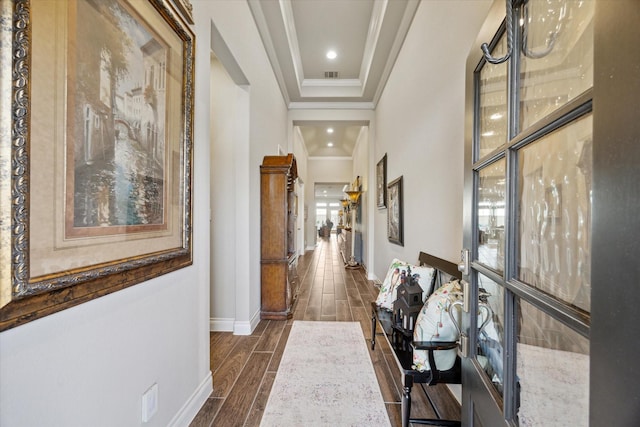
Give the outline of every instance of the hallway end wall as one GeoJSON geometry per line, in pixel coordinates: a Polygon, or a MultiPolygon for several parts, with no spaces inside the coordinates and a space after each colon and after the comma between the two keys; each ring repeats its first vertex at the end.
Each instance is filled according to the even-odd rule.
{"type": "Polygon", "coordinates": [[[307,249],[315,247],[317,239],[316,216],[315,183],[331,183],[350,182],[353,180],[351,176],[352,172],[352,158],[342,158],[316,157],[307,159],[308,170],[307,175],[308,182],[305,186],[305,198],[309,206],[306,227],[307,249]]]}

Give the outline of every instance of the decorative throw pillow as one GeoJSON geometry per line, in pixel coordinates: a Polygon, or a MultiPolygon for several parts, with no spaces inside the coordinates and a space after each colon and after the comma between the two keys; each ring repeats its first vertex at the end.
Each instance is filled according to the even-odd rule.
{"type": "MultiPolygon", "coordinates": [[[[457,280],[445,284],[433,292],[426,302],[417,317],[413,337],[414,341],[458,341],[459,333],[449,314],[450,305],[461,298],[462,288],[457,280]]],[[[434,352],[434,359],[439,370],[447,370],[452,368],[456,359],[457,349],[439,350],[434,352]]],[[[413,368],[420,371],[430,370],[427,350],[413,350],[413,368]]],[[[454,310],[454,314],[459,325],[460,310],[454,310]]]]}
{"type": "Polygon", "coordinates": [[[423,291],[422,297],[424,301],[430,293],[432,284],[433,275],[435,270],[431,267],[417,266],[412,265],[398,259],[394,259],[389,268],[386,276],[380,288],[380,291],[376,300],[376,304],[382,308],[392,310],[393,303],[397,298],[397,288],[400,283],[400,278],[403,270],[406,272],[409,266],[412,275],[418,275],[418,282],[423,291]]]}

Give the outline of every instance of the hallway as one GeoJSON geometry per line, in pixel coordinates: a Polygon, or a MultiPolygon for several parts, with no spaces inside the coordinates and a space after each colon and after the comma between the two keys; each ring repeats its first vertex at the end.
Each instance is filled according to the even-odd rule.
{"type": "MultiPolygon", "coordinates": [[[[236,336],[229,332],[210,332],[210,360],[213,377],[213,392],[192,423],[191,427],[205,427],[258,426],[292,325],[293,320],[322,321],[355,321],[360,322],[382,393],[392,426],[400,426],[400,395],[401,386],[393,358],[383,338],[379,336],[375,352],[370,350],[369,341],[371,325],[369,304],[377,296],[377,288],[368,280],[363,269],[345,270],[336,242],[336,238],[333,234],[330,239],[320,239],[315,250],[306,252],[299,260],[298,271],[301,282],[300,291],[293,319],[286,322],[262,320],[251,336],[236,336]]],[[[428,392],[440,410],[443,418],[460,418],[460,407],[443,384],[428,388],[428,392]]],[[[421,385],[415,385],[413,393],[412,417],[436,417],[420,389],[421,385]]]]}

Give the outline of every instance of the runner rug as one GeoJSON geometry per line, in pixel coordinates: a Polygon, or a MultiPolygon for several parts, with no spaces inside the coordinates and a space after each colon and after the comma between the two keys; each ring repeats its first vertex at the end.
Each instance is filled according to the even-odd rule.
{"type": "Polygon", "coordinates": [[[269,397],[260,425],[266,427],[313,426],[390,426],[389,420],[360,324],[356,322],[316,322],[294,321],[269,397]]]}

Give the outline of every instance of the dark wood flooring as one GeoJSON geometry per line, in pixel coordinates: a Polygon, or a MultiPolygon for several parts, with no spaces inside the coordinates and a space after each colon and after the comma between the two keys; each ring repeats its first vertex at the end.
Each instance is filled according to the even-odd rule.
{"type": "MultiPolygon", "coordinates": [[[[321,240],[316,249],[300,257],[298,270],[301,283],[298,300],[292,320],[286,321],[274,321],[262,320],[250,336],[236,336],[229,332],[210,332],[210,362],[213,375],[213,392],[192,422],[191,427],[209,427],[258,426],[260,422],[291,327],[293,320],[324,321],[356,321],[360,322],[386,407],[393,427],[401,426],[400,415],[401,384],[393,356],[383,337],[378,337],[375,351],[371,351],[369,343],[371,333],[370,302],[374,300],[378,291],[362,269],[345,269],[334,236],[329,239],[321,240]]],[[[428,393],[436,403],[441,418],[460,419],[460,407],[444,384],[426,388],[416,384],[412,392],[412,417],[437,417],[423,394],[428,393]]]]}

